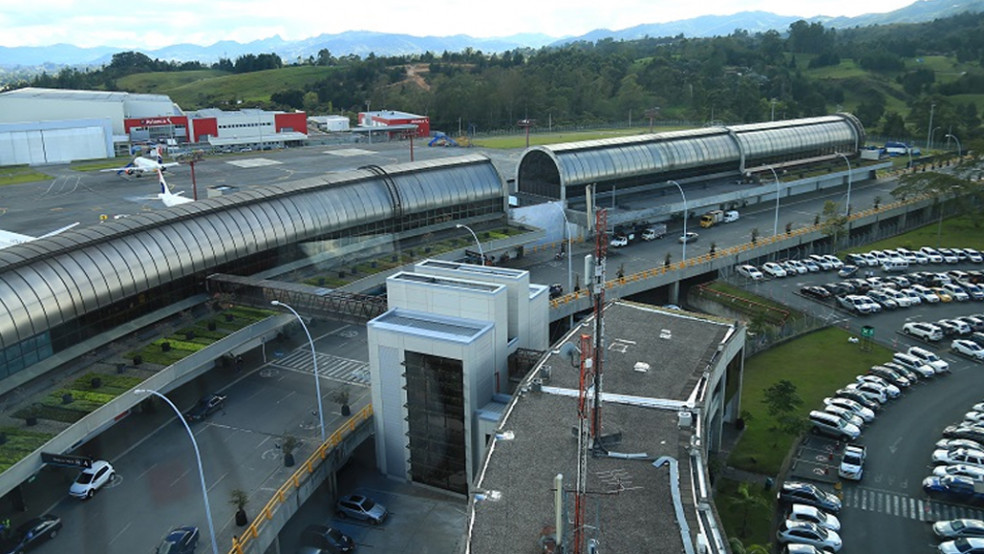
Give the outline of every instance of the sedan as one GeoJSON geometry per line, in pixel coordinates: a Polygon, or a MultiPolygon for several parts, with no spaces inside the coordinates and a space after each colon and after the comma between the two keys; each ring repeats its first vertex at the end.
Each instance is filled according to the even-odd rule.
{"type": "Polygon", "coordinates": [[[938,547],[940,554],[984,554],[984,538],[979,538],[975,537],[971,538],[962,537],[951,541],[942,542],[938,547]]]}
{"type": "Polygon", "coordinates": [[[955,519],[951,520],[938,521],[933,524],[933,530],[936,535],[942,539],[951,539],[963,537],[984,537],[984,521],[976,519],[955,519]]]}
{"type": "Polygon", "coordinates": [[[308,525],[302,533],[301,541],[304,545],[318,548],[325,552],[333,554],[341,554],[355,551],[355,544],[352,538],[348,536],[336,529],[325,525],[308,525]]]}
{"type": "Polygon", "coordinates": [[[940,439],[935,444],[936,449],[943,449],[966,448],[978,450],[984,450],[984,445],[981,443],[976,441],[965,439],[940,439]]]}
{"type": "Polygon", "coordinates": [[[954,464],[952,465],[944,465],[936,466],[933,470],[933,474],[941,477],[947,475],[958,475],[971,478],[976,481],[984,481],[984,468],[965,464],[954,464]]]}
{"type": "Polygon", "coordinates": [[[115,478],[115,473],[113,468],[107,461],[99,460],[92,463],[92,466],[81,471],[75,481],[70,488],[69,494],[74,497],[82,499],[89,499],[100,489],[115,478]]]}
{"type": "Polygon", "coordinates": [[[825,288],[820,286],[806,286],[800,289],[800,293],[805,296],[811,297],[820,300],[825,300],[832,297],[832,293],[825,288]]]}
{"type": "Polygon", "coordinates": [[[759,280],[764,280],[765,275],[755,267],[749,264],[745,264],[737,267],[737,273],[747,278],[758,281],[759,280]]]}
{"type": "Polygon", "coordinates": [[[199,531],[197,527],[190,526],[173,528],[162,540],[154,552],[154,554],[194,554],[199,537],[199,531]]]}
{"type": "Polygon", "coordinates": [[[842,278],[847,278],[851,277],[857,273],[860,268],[856,265],[852,265],[843,266],[838,272],[838,276],[842,278]]]}
{"type": "Polygon", "coordinates": [[[37,548],[40,544],[56,537],[63,526],[60,518],[51,514],[47,514],[30,520],[19,526],[9,534],[7,538],[0,543],[0,552],[7,553],[20,553],[37,548]]]}
{"type": "Polygon", "coordinates": [[[777,538],[779,542],[788,543],[809,544],[820,548],[833,550],[835,552],[839,551],[842,546],[841,538],[835,531],[831,531],[820,527],[812,523],[787,520],[780,524],[777,534],[777,538]]]}
{"type": "Polygon", "coordinates": [[[695,232],[687,232],[687,233],[679,237],[678,242],[683,243],[688,243],[697,241],[699,237],[699,234],[695,232]]]}
{"type": "Polygon", "coordinates": [[[869,375],[877,376],[894,385],[903,388],[908,387],[912,384],[908,378],[892,369],[881,365],[874,365],[869,370],[869,375]]]}
{"type": "Polygon", "coordinates": [[[954,352],[968,356],[979,361],[984,361],[984,347],[975,342],[964,339],[959,339],[952,341],[951,348],[954,352]]]}
{"type": "Polygon", "coordinates": [[[984,427],[962,424],[960,425],[953,425],[945,427],[942,433],[945,438],[954,439],[964,439],[978,442],[984,444],[984,427]]]}
{"type": "Polygon", "coordinates": [[[984,451],[961,448],[949,450],[938,449],[934,451],[932,455],[932,461],[936,464],[945,464],[949,465],[958,464],[962,464],[973,465],[979,467],[984,467],[984,451]]]}
{"type": "Polygon", "coordinates": [[[774,278],[779,278],[786,277],[788,273],[781,265],[775,262],[767,262],[762,265],[762,271],[770,276],[774,278]]]}
{"type": "Polygon", "coordinates": [[[873,421],[875,416],[874,411],[848,398],[838,397],[826,397],[823,401],[826,406],[837,406],[849,409],[860,417],[867,423],[873,421]]]}
{"type": "Polygon", "coordinates": [[[813,523],[822,528],[834,531],[840,531],[841,526],[837,517],[827,513],[813,506],[802,504],[793,504],[790,509],[787,519],[791,521],[804,521],[813,523]]]}
{"type": "Polygon", "coordinates": [[[878,411],[881,407],[879,401],[871,399],[867,396],[856,390],[849,387],[836,390],[835,393],[836,396],[849,399],[861,405],[874,411],[878,411]]]}
{"type": "Polygon", "coordinates": [[[210,415],[224,407],[224,403],[227,397],[224,395],[214,393],[200,399],[193,408],[184,415],[185,419],[192,422],[197,421],[202,421],[210,415]]]}
{"type": "Polygon", "coordinates": [[[796,274],[805,274],[809,272],[808,268],[804,264],[798,260],[787,260],[784,264],[788,274],[790,267],[794,270],[796,274]]]}
{"type": "Polygon", "coordinates": [[[879,376],[866,374],[867,375],[857,375],[856,380],[857,384],[866,383],[871,383],[882,388],[888,397],[894,399],[899,397],[901,393],[900,389],[879,376]]]}
{"type": "Polygon", "coordinates": [[[360,495],[346,495],[339,499],[336,507],[339,517],[351,517],[355,519],[364,520],[368,521],[374,524],[380,524],[386,519],[388,512],[386,508],[367,497],[360,495]]]}

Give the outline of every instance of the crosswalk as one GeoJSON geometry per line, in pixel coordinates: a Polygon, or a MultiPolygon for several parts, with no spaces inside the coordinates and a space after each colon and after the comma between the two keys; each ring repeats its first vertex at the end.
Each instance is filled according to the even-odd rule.
{"type": "Polygon", "coordinates": [[[963,518],[984,519],[984,511],[972,507],[926,499],[918,499],[885,491],[860,487],[846,487],[843,492],[843,507],[848,508],[853,508],[921,521],[936,521],[963,518]]]}
{"type": "MultiPolygon", "coordinates": [[[[318,372],[323,378],[359,385],[370,385],[370,380],[369,364],[358,360],[349,359],[322,353],[317,353],[318,372]]],[[[270,365],[281,369],[309,373],[313,372],[313,362],[310,350],[298,349],[291,352],[282,358],[273,361],[270,365]]]]}

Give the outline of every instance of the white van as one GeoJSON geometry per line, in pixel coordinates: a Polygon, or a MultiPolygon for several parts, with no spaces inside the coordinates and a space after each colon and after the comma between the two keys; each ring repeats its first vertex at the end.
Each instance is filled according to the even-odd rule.
{"type": "Polygon", "coordinates": [[[809,419],[817,432],[829,435],[838,438],[843,438],[851,440],[856,439],[860,434],[860,430],[857,426],[847,422],[835,414],[823,411],[814,410],[809,413],[809,419]]]}
{"type": "Polygon", "coordinates": [[[739,220],[739,212],[735,210],[725,211],[723,218],[723,222],[726,223],[734,222],[739,220]]]}
{"type": "Polygon", "coordinates": [[[882,264],[882,270],[886,272],[903,272],[908,270],[910,264],[905,259],[896,257],[885,260],[882,264]]]}

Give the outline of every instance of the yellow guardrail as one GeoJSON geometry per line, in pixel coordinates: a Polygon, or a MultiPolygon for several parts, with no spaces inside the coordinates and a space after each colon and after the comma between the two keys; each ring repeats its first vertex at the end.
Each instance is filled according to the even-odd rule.
{"type": "Polygon", "coordinates": [[[275,513],[290,495],[293,490],[299,487],[304,475],[313,473],[317,467],[327,456],[330,451],[341,443],[346,436],[355,430],[356,426],[366,420],[373,415],[372,405],[369,404],[346,421],[322,443],[275,493],[271,499],[239,537],[233,537],[233,544],[228,554],[243,554],[245,545],[257,538],[262,527],[270,521],[275,513]]]}

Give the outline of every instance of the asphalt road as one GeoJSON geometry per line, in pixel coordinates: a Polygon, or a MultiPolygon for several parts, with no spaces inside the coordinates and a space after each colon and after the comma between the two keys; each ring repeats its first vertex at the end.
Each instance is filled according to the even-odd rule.
{"type": "MultiPolygon", "coordinates": [[[[984,517],[984,509],[930,500],[921,487],[922,479],[932,473],[931,455],[944,427],[960,421],[973,404],[984,400],[984,366],[949,352],[950,338],[935,344],[928,344],[898,332],[906,321],[929,321],[984,312],[984,302],[955,302],[931,305],[925,304],[867,316],[855,316],[834,306],[833,302],[821,303],[795,294],[804,285],[821,284],[838,280],[834,272],[777,279],[752,285],[758,292],[859,334],[862,325],[874,326],[876,341],[899,352],[917,345],[934,351],[950,364],[951,374],[921,380],[883,408],[872,423],[866,426],[857,442],[868,447],[863,480],[858,483],[844,481],[844,508],[841,513],[843,554],[882,552],[934,552],[937,543],[928,522],[959,517],[984,517]]],[[[964,264],[957,266],[930,265],[920,268],[928,271],[972,268],[981,269],[982,265],[964,264]]],[[[831,391],[848,383],[831,383],[831,391]]],[[[865,373],[868,368],[859,366],[857,373],[865,373]]]]}

